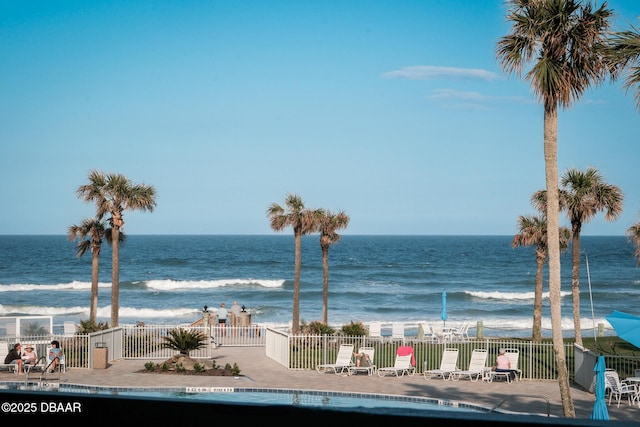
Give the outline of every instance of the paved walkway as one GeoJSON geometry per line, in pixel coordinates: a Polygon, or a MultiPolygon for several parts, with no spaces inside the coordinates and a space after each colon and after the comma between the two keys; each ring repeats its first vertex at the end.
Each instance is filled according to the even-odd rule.
{"type": "MultiPolygon", "coordinates": [[[[216,350],[215,361],[220,366],[237,363],[241,371],[241,378],[225,377],[170,375],[138,373],[147,361],[143,360],[122,360],[113,362],[107,369],[70,369],[61,374],[61,381],[72,384],[81,384],[102,386],[161,387],[179,386],[242,387],[311,390],[327,390],[419,396],[472,403],[492,408],[497,406],[508,411],[545,414],[549,411],[552,416],[563,417],[558,384],[554,382],[540,381],[526,381],[508,384],[503,382],[472,382],[468,380],[446,381],[439,379],[426,380],[421,373],[411,377],[381,377],[362,374],[351,376],[328,373],[319,374],[314,371],[299,371],[287,369],[266,356],[264,347],[221,347],[216,350]]],[[[589,419],[594,403],[594,395],[573,386],[571,390],[577,418],[589,419]]],[[[631,421],[640,426],[640,407],[623,402],[618,409],[614,403],[608,407],[611,421],[631,421]]],[[[15,381],[14,374],[0,373],[0,381],[15,381]]]]}

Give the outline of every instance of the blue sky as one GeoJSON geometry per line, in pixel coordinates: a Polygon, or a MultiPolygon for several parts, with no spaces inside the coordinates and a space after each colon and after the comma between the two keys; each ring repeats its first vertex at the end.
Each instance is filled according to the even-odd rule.
{"type": "MultiPolygon", "coordinates": [[[[153,213],[125,212],[125,231],[130,234],[272,234],[265,211],[272,202],[283,203],[288,192],[300,195],[307,207],[344,211],[352,220],[343,234],[515,234],[518,215],[535,213],[529,202],[532,192],[544,188],[543,113],[527,81],[502,74],[495,56],[496,42],[510,30],[502,0],[282,1],[26,1],[0,2],[0,105],[2,153],[0,157],[0,234],[64,234],[68,226],[94,214],[94,207],[76,198],[75,189],[86,182],[90,169],[124,174],[135,183],[152,184],[157,189],[157,207],[153,213]]],[[[560,175],[569,167],[596,167],[610,184],[618,185],[625,193],[624,212],[616,222],[606,222],[602,214],[582,228],[585,235],[620,235],[639,218],[640,113],[620,82],[608,83],[587,92],[581,101],[559,115],[558,166],[560,175]]],[[[612,0],[607,3],[616,13],[615,29],[639,26],[640,4],[633,0],[612,0]]]]}

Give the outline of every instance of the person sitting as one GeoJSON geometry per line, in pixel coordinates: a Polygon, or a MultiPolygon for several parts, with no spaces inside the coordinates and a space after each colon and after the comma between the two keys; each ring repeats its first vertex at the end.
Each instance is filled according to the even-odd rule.
{"type": "Polygon", "coordinates": [[[368,354],[364,353],[359,353],[353,352],[353,357],[354,355],[356,367],[368,367],[372,366],[372,362],[370,359],[368,354]]]}
{"type": "Polygon", "coordinates": [[[496,362],[493,366],[493,370],[496,372],[504,372],[508,373],[510,381],[515,380],[516,376],[516,371],[511,368],[511,364],[510,360],[506,355],[506,350],[502,348],[499,350],[499,354],[497,358],[496,357],[496,362]]]}
{"type": "Polygon", "coordinates": [[[56,339],[51,342],[51,347],[48,354],[49,364],[49,372],[54,372],[55,368],[60,364],[61,351],[59,343],[56,339]]]}
{"type": "Polygon", "coordinates": [[[37,355],[32,345],[27,345],[25,349],[25,351],[22,355],[22,358],[24,366],[29,365],[33,366],[36,365],[37,361],[37,355]]]}
{"type": "Polygon", "coordinates": [[[4,360],[4,364],[15,364],[17,368],[16,374],[23,374],[23,361],[21,355],[21,347],[22,347],[20,343],[16,343],[8,353],[4,360]]]}

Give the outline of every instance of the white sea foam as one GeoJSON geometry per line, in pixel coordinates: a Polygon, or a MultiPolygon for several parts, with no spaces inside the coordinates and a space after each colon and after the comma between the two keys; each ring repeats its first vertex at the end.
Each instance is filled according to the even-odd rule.
{"type": "MultiPolygon", "coordinates": [[[[486,299],[507,300],[533,300],[535,295],[533,291],[529,292],[505,292],[495,291],[491,292],[471,291],[464,291],[466,294],[476,298],[486,299]]],[[[564,297],[572,295],[570,291],[561,291],[561,296],[564,297]]],[[[549,292],[543,292],[543,299],[549,299],[549,292]]]]}
{"type": "Polygon", "coordinates": [[[258,286],[266,288],[278,288],[283,286],[285,280],[248,279],[221,279],[217,280],[202,280],[198,281],[174,280],[151,280],[145,282],[146,286],[151,289],[166,291],[190,289],[208,289],[231,286],[245,286],[249,285],[258,286]]]}
{"type": "MultiPolygon", "coordinates": [[[[286,280],[250,279],[228,279],[206,280],[193,281],[185,280],[174,280],[166,279],[132,282],[135,284],[143,284],[149,289],[164,291],[196,289],[211,289],[223,287],[242,286],[258,286],[264,288],[281,288],[284,284],[286,280]]],[[[68,283],[52,284],[10,284],[0,286],[0,292],[9,292],[32,291],[38,290],[43,291],[79,291],[91,289],[91,282],[73,281],[68,283]]],[[[111,288],[111,282],[99,282],[98,288],[111,288]]]]}
{"type": "MultiPolygon", "coordinates": [[[[86,290],[91,288],[91,282],[73,281],[68,283],[54,284],[9,284],[0,286],[0,292],[8,292],[31,291],[39,290],[46,291],[59,291],[70,290],[74,291],[81,290],[86,290]]],[[[111,288],[111,282],[101,282],[97,285],[101,288],[111,288]]]]}
{"type": "MultiPolygon", "coordinates": [[[[13,306],[0,304],[0,316],[30,315],[51,316],[80,316],[89,317],[89,307],[59,307],[37,306],[13,306]]],[[[146,308],[142,309],[130,307],[120,307],[119,313],[122,318],[163,318],[193,317],[195,321],[201,313],[198,309],[190,308],[154,309],[146,308]]],[[[97,313],[99,317],[109,318],[111,313],[111,305],[103,307],[99,307],[97,313]]]]}

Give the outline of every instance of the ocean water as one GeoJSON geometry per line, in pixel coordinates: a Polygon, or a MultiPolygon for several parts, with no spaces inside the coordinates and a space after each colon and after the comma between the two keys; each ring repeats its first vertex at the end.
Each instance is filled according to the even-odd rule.
{"type": "MultiPolygon", "coordinates": [[[[338,327],[351,321],[403,322],[409,331],[420,323],[441,323],[442,291],[447,291],[447,327],[470,321],[473,329],[481,321],[486,335],[530,337],[536,265],[533,247],[511,248],[511,236],[347,236],[329,250],[329,323],[338,327]]],[[[120,324],[137,323],[172,325],[192,322],[200,318],[204,304],[212,311],[222,302],[230,306],[235,299],[250,312],[254,323],[288,325],[291,320],[294,250],[293,233],[254,236],[130,235],[120,251],[120,324]]],[[[0,236],[0,316],[54,315],[54,324],[89,319],[91,256],[77,257],[75,245],[63,236],[0,236]]],[[[592,336],[595,324],[604,323],[606,335],[613,333],[605,318],[613,309],[637,314],[640,294],[640,270],[633,255],[634,249],[624,236],[584,236],[582,240],[581,309],[583,335],[592,336]]],[[[318,235],[303,237],[300,304],[300,320],[311,322],[322,318],[322,262],[318,235]]],[[[99,320],[109,321],[111,289],[111,249],[104,243],[100,259],[99,320]]],[[[570,289],[570,255],[568,251],[562,258],[562,305],[563,329],[571,336],[573,329],[570,289]]],[[[545,268],[545,297],[543,308],[544,337],[551,335],[545,268]]]]}

